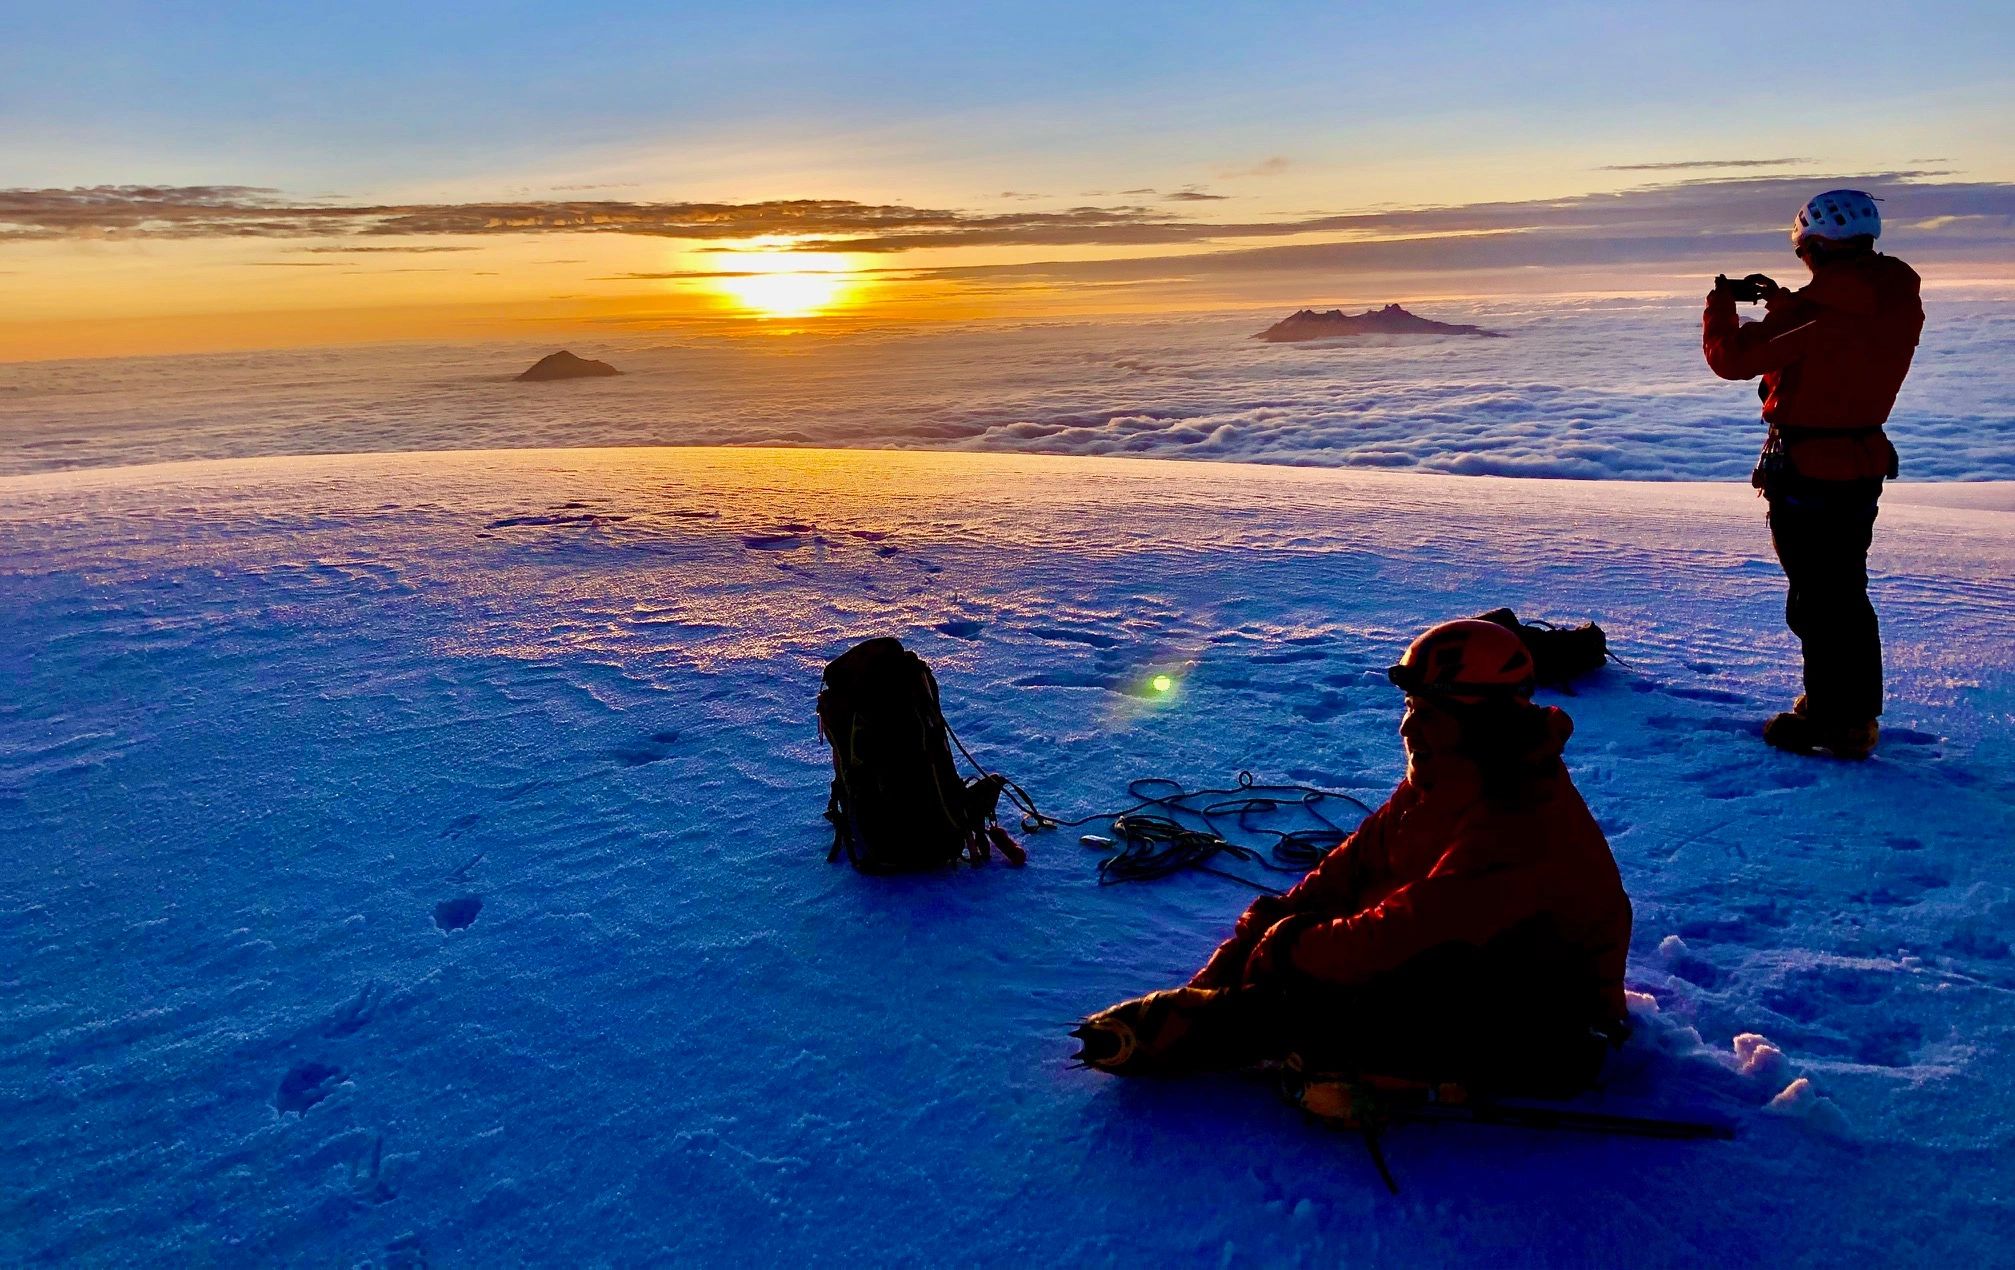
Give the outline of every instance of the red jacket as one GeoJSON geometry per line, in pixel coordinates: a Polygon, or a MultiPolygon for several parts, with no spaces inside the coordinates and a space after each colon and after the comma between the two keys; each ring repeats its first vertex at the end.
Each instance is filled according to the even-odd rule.
{"type": "Polygon", "coordinates": [[[1240,920],[1236,931],[1192,982],[1198,987],[1237,983],[1247,955],[1269,926],[1287,916],[1307,914],[1318,919],[1295,938],[1288,955],[1295,973],[1336,986],[1364,985],[1448,944],[1465,944],[1484,951],[1500,966],[1510,957],[1550,982],[1525,985],[1535,998],[1560,1001],[1591,1024],[1624,1019],[1623,979],[1633,916],[1606,839],[1557,758],[1573,727],[1566,713],[1548,707],[1550,768],[1515,806],[1486,799],[1475,781],[1418,788],[1404,779],[1389,799],[1284,897],[1261,897],[1240,920]]]}
{"type": "Polygon", "coordinates": [[[1872,253],[1821,265],[1809,285],[1773,299],[1762,322],[1741,323],[1732,297],[1710,293],[1703,318],[1703,351],[1711,369],[1726,380],[1763,376],[1766,393],[1762,414],[1781,437],[1794,471],[1819,480],[1879,479],[1894,474],[1895,452],[1880,426],[1886,422],[1911,363],[1924,321],[1918,276],[1904,261],[1872,253]],[[1812,429],[1869,429],[1857,435],[1814,433],[1812,429]]]}

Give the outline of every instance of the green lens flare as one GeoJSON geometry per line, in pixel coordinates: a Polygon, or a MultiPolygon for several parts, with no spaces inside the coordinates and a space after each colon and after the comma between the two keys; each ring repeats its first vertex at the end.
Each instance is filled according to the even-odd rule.
{"type": "Polygon", "coordinates": [[[1173,686],[1173,681],[1171,677],[1165,674],[1157,674],[1151,681],[1151,685],[1156,692],[1164,694],[1170,691],[1173,686]]]}

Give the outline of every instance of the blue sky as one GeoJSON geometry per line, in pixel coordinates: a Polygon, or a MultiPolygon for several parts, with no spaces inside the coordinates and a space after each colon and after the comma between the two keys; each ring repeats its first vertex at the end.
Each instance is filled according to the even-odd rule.
{"type": "MultiPolygon", "coordinates": [[[[732,311],[735,288],[720,281],[721,250],[826,252],[832,268],[862,271],[849,301],[874,313],[973,317],[1027,312],[1029,300],[1082,312],[1095,285],[1118,312],[1165,303],[1332,303],[1415,294],[1493,294],[1510,287],[1690,289],[1700,269],[1782,252],[1781,226],[1811,191],[1865,183],[1915,235],[1902,241],[1985,277],[2015,257],[2015,5],[1262,4],[492,5],[0,3],[0,346],[0,359],[100,348],[109,321],[147,326],[135,348],[233,346],[245,339],[305,340],[471,327],[470,305],[502,322],[655,321],[732,311]]],[[[793,262],[741,254],[732,268],[789,271],[793,262]]]]}
{"type": "MultiPolygon", "coordinates": [[[[15,5],[0,52],[0,116],[7,124],[13,185],[147,182],[280,184],[296,193],[406,194],[474,182],[533,184],[580,169],[590,176],[652,154],[709,188],[694,197],[895,197],[1082,181],[1100,170],[1173,184],[1278,154],[1316,165],[1398,165],[1427,145],[1444,165],[1466,157],[1556,151],[1562,171],[1618,162],[1791,155],[1843,159],[1858,146],[1881,146],[1880,167],[1953,156],[2009,176],[2011,5],[1831,5],[1823,36],[1753,5],[1328,5],[929,4],[567,5],[15,5]],[[836,178],[831,160],[855,162],[868,189],[776,189],[797,176],[836,178]],[[774,164],[732,156],[738,146],[761,146],[774,164]]],[[[675,186],[681,172],[641,173],[675,186]]]]}

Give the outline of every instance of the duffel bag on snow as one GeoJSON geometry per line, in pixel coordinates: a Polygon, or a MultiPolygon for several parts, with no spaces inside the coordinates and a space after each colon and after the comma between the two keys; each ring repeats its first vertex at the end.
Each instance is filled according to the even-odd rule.
{"type": "Polygon", "coordinates": [[[1540,685],[1568,689],[1573,680],[1602,668],[1612,657],[1602,628],[1591,621],[1575,627],[1557,627],[1545,622],[1522,622],[1508,606],[1479,615],[1479,619],[1503,626],[1519,636],[1533,659],[1535,681],[1540,685]]]}

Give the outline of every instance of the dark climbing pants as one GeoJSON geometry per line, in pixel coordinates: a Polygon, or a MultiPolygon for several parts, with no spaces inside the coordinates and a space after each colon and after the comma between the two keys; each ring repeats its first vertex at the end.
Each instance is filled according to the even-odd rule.
{"type": "Polygon", "coordinates": [[[1303,981],[1278,988],[1175,989],[1113,1007],[1139,1024],[1144,1051],[1135,1070],[1169,1073],[1235,1069],[1296,1054],[1306,1070],[1367,1072],[1429,1080],[1458,1080],[1480,1089],[1551,1096],[1585,1088],[1595,1077],[1610,1043],[1588,1023],[1590,992],[1512,961],[1497,964],[1471,945],[1445,945],[1370,984],[1344,988],[1303,981]]]}
{"type": "Polygon", "coordinates": [[[1867,561],[1882,481],[1816,481],[1793,477],[1785,480],[1769,494],[1769,522],[1773,543],[1788,582],[1786,621],[1803,646],[1806,714],[1820,721],[1850,723],[1870,721],[1882,714],[1883,677],[1878,619],[1868,596],[1867,561]]]}

